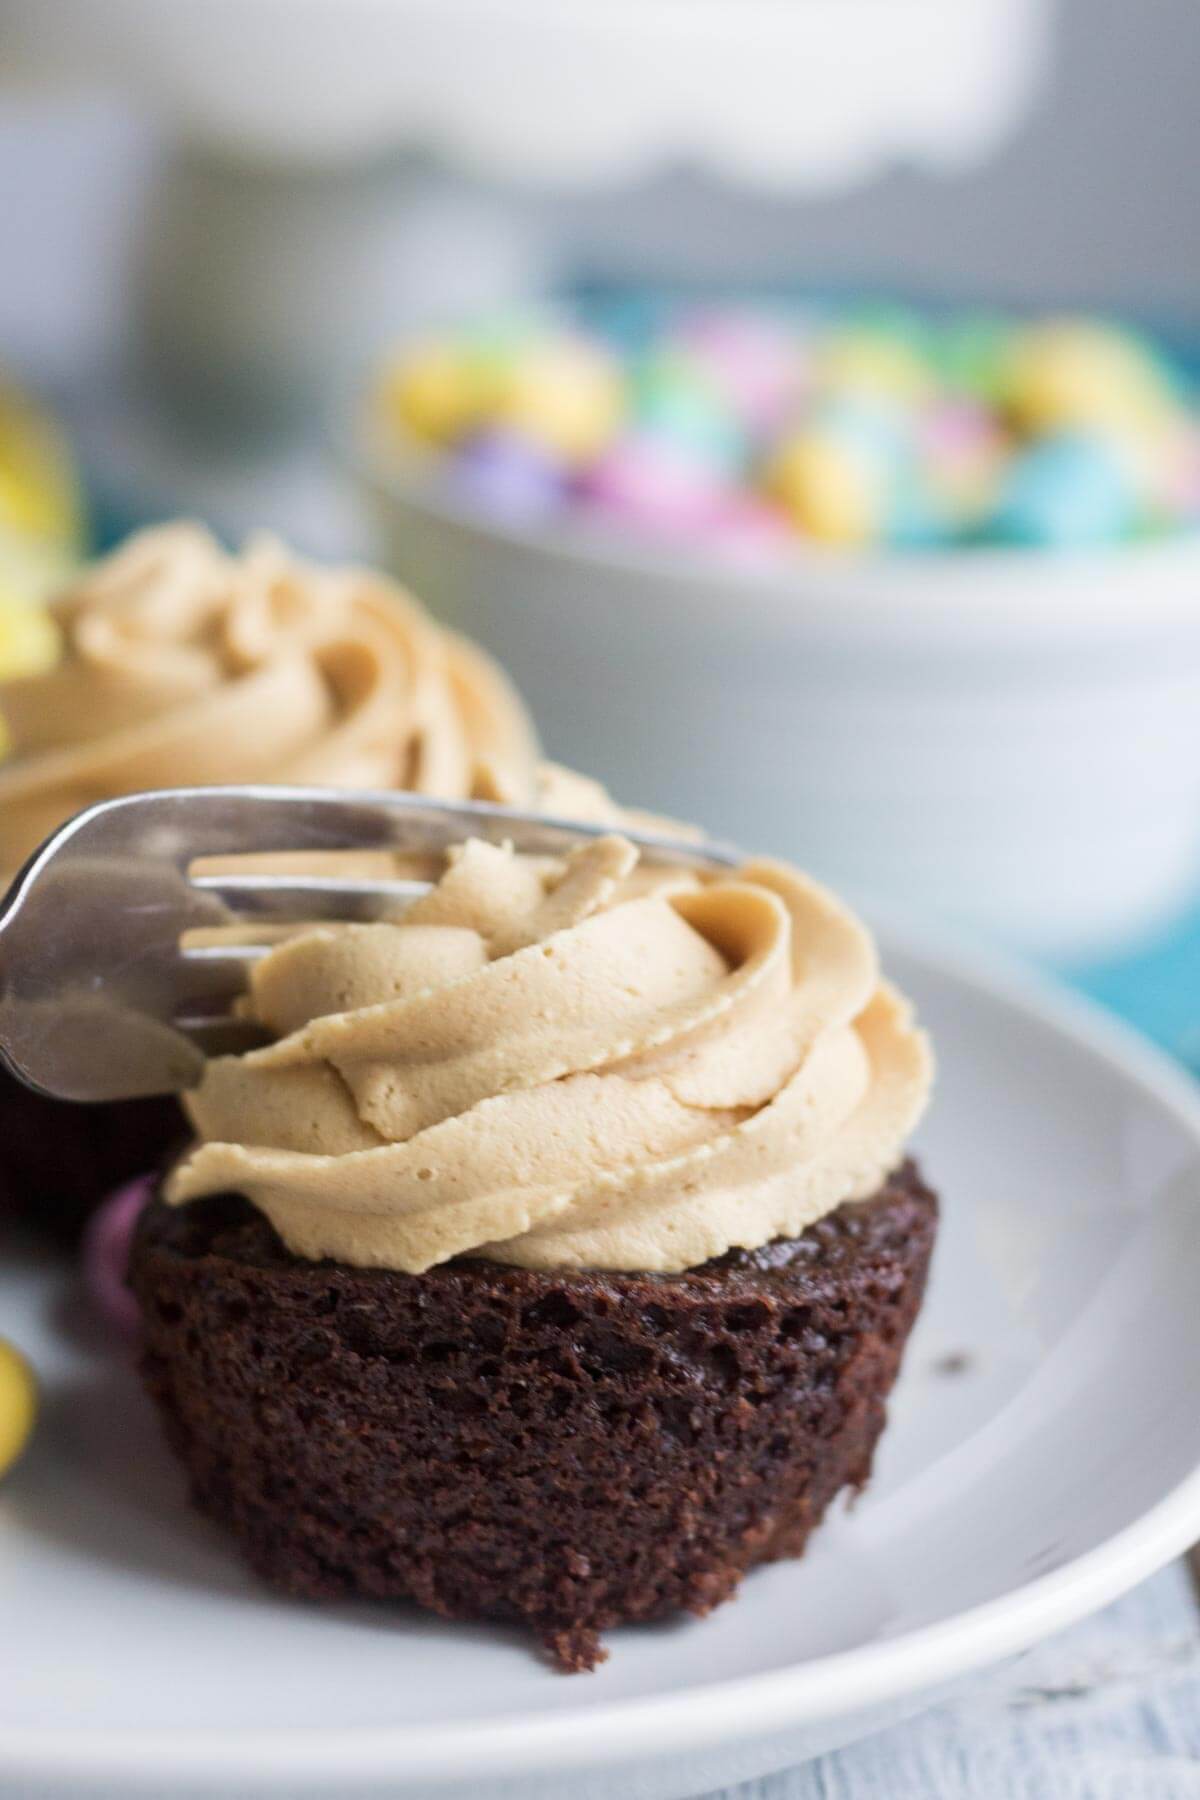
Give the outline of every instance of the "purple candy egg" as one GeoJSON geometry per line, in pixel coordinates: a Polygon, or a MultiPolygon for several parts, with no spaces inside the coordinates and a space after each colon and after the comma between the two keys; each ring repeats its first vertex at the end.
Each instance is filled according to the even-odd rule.
{"type": "Polygon", "coordinates": [[[562,502],[566,483],[565,469],[543,450],[518,434],[490,431],[469,439],[453,456],[446,475],[449,487],[455,495],[492,519],[509,524],[525,524],[539,521],[554,511],[562,502]]]}
{"type": "Polygon", "coordinates": [[[585,507],[618,522],[657,534],[677,535],[701,528],[731,496],[731,489],[719,468],[686,452],[683,448],[652,433],[631,435],[613,446],[581,475],[576,490],[585,507]]]}
{"type": "Polygon", "coordinates": [[[148,1174],[121,1187],[105,1199],[89,1221],[82,1246],[84,1280],[90,1299],[107,1324],[127,1338],[136,1335],[141,1320],[138,1306],[126,1283],[132,1237],[139,1216],[153,1194],[154,1178],[148,1174]]]}

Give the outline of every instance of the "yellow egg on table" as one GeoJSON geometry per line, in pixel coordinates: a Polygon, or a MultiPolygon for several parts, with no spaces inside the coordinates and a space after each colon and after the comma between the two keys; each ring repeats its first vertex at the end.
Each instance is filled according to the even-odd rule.
{"type": "Polygon", "coordinates": [[[464,347],[447,340],[433,340],[403,354],[385,367],[379,383],[378,400],[386,420],[404,427],[418,438],[437,445],[450,445],[472,430],[485,416],[492,386],[489,368],[464,347]]]}
{"type": "Polygon", "coordinates": [[[0,1478],[12,1467],[25,1449],[32,1432],[37,1410],[36,1385],[32,1371],[27,1361],[15,1347],[5,1339],[0,1338],[0,1478]]]}
{"type": "Polygon", "coordinates": [[[842,442],[834,435],[815,431],[797,433],[781,445],[767,470],[766,487],[801,532],[824,543],[850,546],[868,543],[878,536],[881,500],[877,481],[852,445],[842,442]]]}
{"type": "Polygon", "coordinates": [[[1143,432],[1165,426],[1180,409],[1169,380],[1152,354],[1133,335],[1093,321],[1061,319],[1029,327],[1014,342],[1009,374],[1008,408],[1016,425],[1025,432],[1041,435],[1064,430],[1089,429],[1143,432]]]}
{"type": "Polygon", "coordinates": [[[489,412],[490,422],[505,427],[571,464],[585,462],[605,448],[618,431],[626,408],[626,389],[619,368],[607,354],[584,343],[567,341],[539,344],[495,369],[496,390],[489,412]]]}

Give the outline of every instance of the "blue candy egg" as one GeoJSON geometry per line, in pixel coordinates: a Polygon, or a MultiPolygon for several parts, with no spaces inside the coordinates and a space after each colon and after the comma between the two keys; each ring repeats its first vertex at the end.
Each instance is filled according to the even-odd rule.
{"type": "Polygon", "coordinates": [[[903,477],[892,493],[885,528],[886,541],[893,547],[914,550],[925,550],[945,547],[953,542],[956,534],[947,510],[925,484],[915,477],[903,477]]]}
{"type": "Polygon", "coordinates": [[[746,436],[740,421],[701,369],[690,366],[686,357],[667,354],[650,358],[636,376],[634,387],[634,430],[639,434],[664,439],[683,451],[728,474],[738,468],[746,455],[746,436]]]}
{"type": "Polygon", "coordinates": [[[1136,503],[1127,471],[1115,449],[1102,439],[1076,434],[1051,436],[1022,450],[1013,460],[1001,489],[991,523],[991,534],[1006,543],[1067,548],[1083,548],[1113,543],[1129,533],[1136,521],[1136,503]]]}
{"type": "Polygon", "coordinates": [[[822,398],[809,409],[808,420],[810,427],[832,437],[895,480],[914,453],[911,426],[904,413],[884,401],[866,396],[847,394],[822,398]]]}

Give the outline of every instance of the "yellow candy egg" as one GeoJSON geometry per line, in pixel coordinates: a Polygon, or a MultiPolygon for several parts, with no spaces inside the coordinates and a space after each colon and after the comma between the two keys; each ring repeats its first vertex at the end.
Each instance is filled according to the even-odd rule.
{"type": "Polygon", "coordinates": [[[850,546],[868,543],[878,534],[881,500],[877,484],[861,457],[855,455],[852,446],[839,441],[835,435],[815,432],[801,432],[782,443],[767,471],[766,485],[770,494],[780,503],[798,529],[813,538],[829,544],[850,546]]]}
{"type": "Polygon", "coordinates": [[[24,1450],[32,1432],[37,1408],[35,1380],[29,1364],[16,1348],[6,1340],[0,1338],[0,1478],[14,1465],[24,1450]]]}
{"type": "Polygon", "coordinates": [[[39,673],[50,667],[57,658],[59,647],[58,628],[48,613],[40,606],[19,594],[11,592],[0,572],[0,682],[39,673]]]}
{"type": "MultiPolygon", "coordinates": [[[[41,672],[52,665],[59,654],[60,636],[57,626],[48,612],[28,595],[32,592],[25,563],[19,556],[14,559],[7,544],[0,538],[0,683],[41,672]],[[15,561],[16,573],[9,565],[15,561]]],[[[8,754],[11,747],[9,731],[3,716],[3,693],[0,687],[0,759],[8,754]]]]}
{"type": "Polygon", "coordinates": [[[1103,324],[1082,320],[1061,319],[1034,326],[1019,335],[1013,347],[1008,403],[1014,422],[1025,432],[1041,435],[1063,430],[1088,430],[1145,432],[1165,425],[1180,409],[1163,371],[1136,338],[1103,324]]]}
{"type": "Polygon", "coordinates": [[[496,389],[489,415],[491,422],[504,426],[571,464],[581,463],[598,454],[615,437],[627,404],[620,370],[608,355],[584,343],[566,340],[540,343],[495,370],[496,389]]]}
{"type": "Polygon", "coordinates": [[[439,445],[450,445],[477,426],[487,410],[491,385],[486,368],[463,347],[449,341],[433,340],[393,361],[382,372],[378,399],[385,418],[404,427],[418,438],[439,445]]]}
{"type": "Polygon", "coordinates": [[[867,330],[848,330],[832,334],[815,354],[812,373],[817,385],[830,393],[861,394],[904,404],[917,403],[930,393],[934,381],[931,370],[916,348],[898,334],[867,330]]]}
{"type": "Polygon", "coordinates": [[[80,550],[83,536],[83,508],[73,462],[64,438],[52,421],[15,390],[0,387],[0,525],[10,536],[72,552],[80,550]]]}

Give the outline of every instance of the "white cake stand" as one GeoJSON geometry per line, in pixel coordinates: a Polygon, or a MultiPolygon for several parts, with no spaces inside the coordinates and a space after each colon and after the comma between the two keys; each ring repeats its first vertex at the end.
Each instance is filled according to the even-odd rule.
{"type": "Polygon", "coordinates": [[[759,183],[828,186],[860,180],[897,158],[934,167],[955,167],[987,154],[1024,114],[1044,62],[1047,0],[0,0],[7,52],[44,67],[107,79],[139,92],[188,138],[239,157],[327,162],[364,157],[411,142],[435,148],[464,165],[517,181],[595,183],[630,179],[668,160],[691,160],[725,176],[759,183]]]}
{"type": "Polygon", "coordinates": [[[1050,0],[0,0],[1,72],[113,85],[162,121],[173,149],[162,174],[141,282],[137,341],[152,363],[151,411],[206,424],[223,468],[250,432],[309,418],[385,339],[428,317],[504,304],[556,279],[561,251],[539,208],[521,204],[524,189],[611,187],[685,165],[740,184],[821,193],[867,179],[897,162],[948,172],[984,158],[1025,114],[1045,68],[1050,0]]]}

